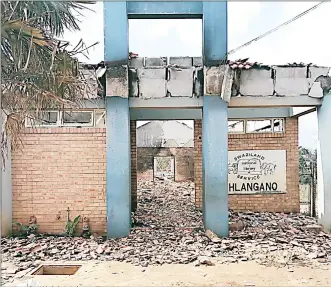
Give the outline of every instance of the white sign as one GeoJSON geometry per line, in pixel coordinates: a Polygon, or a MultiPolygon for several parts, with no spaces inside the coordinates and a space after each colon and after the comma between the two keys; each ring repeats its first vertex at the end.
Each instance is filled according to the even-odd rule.
{"type": "Polygon", "coordinates": [[[228,166],[228,190],[230,194],[265,193],[269,193],[286,192],[286,150],[249,150],[247,151],[229,151],[228,166]]]}

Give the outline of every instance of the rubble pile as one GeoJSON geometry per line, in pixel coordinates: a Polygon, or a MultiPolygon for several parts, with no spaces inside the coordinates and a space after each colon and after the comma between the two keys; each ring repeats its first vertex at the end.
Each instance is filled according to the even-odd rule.
{"type": "Polygon", "coordinates": [[[137,193],[138,199],[138,208],[132,220],[134,226],[141,227],[156,227],[160,228],[175,227],[203,227],[202,212],[197,209],[194,202],[195,198],[194,186],[194,182],[186,182],[178,183],[165,179],[164,180],[148,181],[138,181],[138,189],[137,193]]]}
{"type": "Polygon", "coordinates": [[[93,236],[89,239],[77,237],[71,238],[55,236],[31,235],[27,238],[4,238],[1,242],[3,266],[2,275],[5,280],[12,278],[15,274],[22,275],[30,270],[42,261],[111,260],[127,262],[144,267],[155,264],[178,264],[212,265],[216,262],[226,263],[253,260],[265,265],[288,266],[295,264],[317,266],[331,263],[331,234],[324,233],[314,219],[300,214],[294,214],[239,212],[230,212],[230,236],[226,238],[219,238],[209,230],[204,231],[202,227],[202,213],[195,208],[193,183],[176,183],[164,181],[153,183],[139,183],[138,202],[138,209],[133,218],[133,228],[131,233],[127,238],[103,240],[99,237],[93,236]]]}

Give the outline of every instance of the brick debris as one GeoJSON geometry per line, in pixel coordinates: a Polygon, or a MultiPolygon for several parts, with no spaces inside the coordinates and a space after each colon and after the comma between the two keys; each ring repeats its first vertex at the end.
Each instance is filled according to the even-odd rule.
{"type": "Polygon", "coordinates": [[[202,227],[202,213],[194,206],[194,183],[176,183],[166,180],[154,182],[138,182],[138,209],[133,218],[133,228],[131,233],[127,238],[106,240],[99,236],[93,234],[89,240],[79,237],[70,238],[57,236],[31,235],[27,238],[5,238],[1,239],[2,257],[2,279],[6,282],[25,275],[43,261],[78,261],[82,260],[121,261],[144,267],[159,264],[176,264],[213,265],[217,262],[225,264],[253,260],[261,264],[277,266],[306,265],[319,267],[331,263],[331,235],[323,232],[321,228],[313,218],[298,214],[239,212],[230,212],[230,236],[226,238],[219,238],[209,230],[204,231],[202,227]]]}

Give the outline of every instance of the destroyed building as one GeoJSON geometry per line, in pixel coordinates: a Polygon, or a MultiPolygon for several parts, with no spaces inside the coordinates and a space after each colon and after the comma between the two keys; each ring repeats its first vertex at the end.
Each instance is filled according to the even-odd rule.
{"type": "Polygon", "coordinates": [[[194,120],[194,177],[196,206],[203,211],[204,227],[223,237],[228,235],[229,208],[235,210],[299,212],[298,137],[298,115],[294,115],[291,107],[311,107],[318,110],[320,151],[319,164],[319,219],[326,229],[331,229],[331,209],[326,208],[331,201],[331,179],[326,176],[330,174],[331,142],[329,130],[331,102],[329,68],[300,64],[269,66],[256,63],[223,61],[227,54],[227,2],[163,2],[159,5],[155,2],[105,2],[105,61],[99,65],[86,67],[92,71],[102,67],[105,72],[102,79],[104,94],[96,93],[93,101],[87,101],[77,110],[46,111],[47,122],[27,122],[22,138],[24,144],[20,150],[13,151],[3,172],[2,217],[3,234],[11,232],[12,220],[27,224],[31,217],[37,220],[40,232],[62,233],[68,217],[80,215],[89,219],[91,231],[117,238],[127,236],[131,229],[131,212],[137,209],[137,168],[136,122],[140,120],[194,120]],[[203,35],[204,41],[203,57],[135,58],[128,60],[127,18],[164,16],[165,15],[201,18],[204,26],[203,35]]]}

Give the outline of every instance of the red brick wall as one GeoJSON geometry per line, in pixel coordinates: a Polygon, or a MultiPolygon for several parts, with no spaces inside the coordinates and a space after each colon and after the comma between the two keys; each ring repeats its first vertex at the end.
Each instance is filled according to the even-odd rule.
{"type": "MultiPolygon", "coordinates": [[[[252,150],[270,150],[285,149],[287,152],[287,160],[286,164],[287,168],[287,194],[230,195],[229,196],[229,207],[233,210],[271,211],[284,212],[300,212],[299,187],[299,174],[298,151],[298,118],[287,118],[285,122],[285,133],[277,134],[230,134],[228,142],[229,147],[229,151],[252,150]]],[[[202,126],[201,121],[195,121],[194,137],[195,139],[195,177],[196,203],[198,207],[202,208],[202,169],[201,165],[202,161],[202,126]]]]}
{"type": "MultiPolygon", "coordinates": [[[[78,215],[87,216],[90,220],[90,227],[93,232],[106,233],[106,130],[98,128],[42,128],[40,129],[27,129],[22,136],[24,146],[19,150],[12,152],[13,200],[13,220],[27,224],[30,216],[35,215],[38,223],[40,232],[59,233],[64,232],[67,216],[67,210],[69,206],[71,219],[78,215]]],[[[257,134],[229,135],[229,150],[262,149],[287,149],[287,194],[250,195],[229,195],[230,208],[236,210],[275,211],[299,211],[298,147],[298,122],[296,118],[286,119],[285,134],[257,134]]],[[[201,121],[195,121],[194,128],[195,132],[194,137],[195,144],[194,153],[194,167],[196,191],[196,202],[198,206],[202,207],[202,132],[201,121]]],[[[135,161],[136,157],[135,134],[135,122],[131,122],[131,160],[132,202],[134,207],[136,187],[135,161]]]]}
{"type": "Polygon", "coordinates": [[[195,199],[196,205],[200,208],[202,208],[202,155],[202,121],[200,120],[195,120],[194,123],[194,170],[195,176],[194,174],[195,181],[194,179],[195,185],[195,199]]]}
{"type": "MultiPolygon", "coordinates": [[[[13,205],[13,220],[27,224],[30,216],[35,214],[40,232],[59,233],[64,232],[67,218],[67,208],[70,207],[70,220],[78,215],[87,216],[90,221],[90,227],[93,232],[106,233],[106,144],[105,129],[93,128],[45,128],[41,129],[26,129],[26,133],[22,135],[24,147],[12,153],[13,205]]],[[[82,222],[78,227],[81,228],[82,222]]]]}

